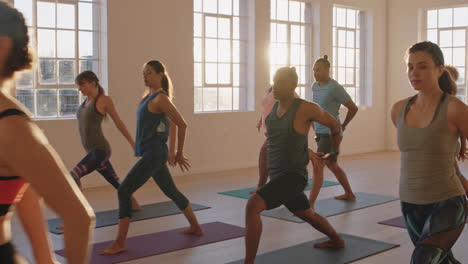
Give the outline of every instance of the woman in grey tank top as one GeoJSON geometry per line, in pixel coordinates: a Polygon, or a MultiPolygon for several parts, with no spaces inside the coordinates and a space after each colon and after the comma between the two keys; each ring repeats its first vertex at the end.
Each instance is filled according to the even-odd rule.
{"type": "MultiPolygon", "coordinates": [[[[81,188],[80,179],[94,171],[98,172],[117,190],[120,185],[119,179],[113,168],[109,160],[111,153],[111,149],[110,145],[104,136],[101,125],[107,114],[109,114],[117,127],[130,144],[133,149],[135,144],[127,128],[120,118],[110,97],[105,95],[103,90],[95,73],[91,71],[86,71],[79,74],[76,78],[76,82],[82,94],[87,97],[77,111],[77,115],[79,131],[82,144],[87,154],[70,172],[77,183],[81,188]]],[[[133,210],[138,210],[141,208],[134,198],[133,201],[133,210]]]]}
{"type": "Polygon", "coordinates": [[[409,235],[415,246],[411,260],[411,264],[430,263],[460,263],[454,258],[451,249],[463,231],[467,215],[467,204],[461,180],[454,167],[455,157],[454,153],[459,135],[468,136],[468,107],[462,102],[450,94],[456,86],[444,66],[444,58],[440,49],[436,44],[429,42],[420,42],[412,46],[408,51],[408,77],[413,87],[418,93],[414,96],[400,101],[393,105],[391,116],[394,124],[397,128],[398,144],[401,154],[400,187],[400,195],[402,210],[409,235]]]}

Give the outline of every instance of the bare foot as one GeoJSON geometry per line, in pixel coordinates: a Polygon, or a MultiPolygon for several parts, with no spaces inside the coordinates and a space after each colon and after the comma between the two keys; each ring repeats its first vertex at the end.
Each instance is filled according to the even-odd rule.
{"type": "Polygon", "coordinates": [[[125,245],[121,245],[118,243],[114,241],[114,243],[108,247],[104,249],[101,251],[100,252],[101,255],[113,255],[126,251],[125,245]]]}
{"type": "Polygon", "coordinates": [[[59,230],[63,230],[64,228],[64,226],[62,225],[58,225],[60,226],[56,226],[55,229],[59,230]]]}
{"type": "Polygon", "coordinates": [[[334,198],[338,200],[342,200],[355,201],[356,200],[356,196],[352,193],[350,194],[345,194],[338,196],[337,196],[334,198]]]}
{"type": "Polygon", "coordinates": [[[339,238],[339,239],[330,240],[323,242],[314,244],[314,247],[317,248],[344,248],[345,246],[345,242],[343,239],[339,238]]]}
{"type": "Polygon", "coordinates": [[[203,230],[199,227],[193,228],[195,227],[190,227],[190,228],[182,230],[181,232],[180,230],[180,233],[188,235],[202,236],[203,234],[203,230]]]}

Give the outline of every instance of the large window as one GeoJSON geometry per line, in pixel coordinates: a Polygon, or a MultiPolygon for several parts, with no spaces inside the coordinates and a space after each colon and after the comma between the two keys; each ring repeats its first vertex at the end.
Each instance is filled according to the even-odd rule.
{"type": "Polygon", "coordinates": [[[225,112],[245,110],[246,92],[247,83],[246,78],[247,58],[247,41],[246,0],[194,0],[194,109],[195,113],[208,112],[225,112]]]}
{"type": "Polygon", "coordinates": [[[458,87],[457,96],[466,103],[468,102],[467,97],[467,55],[467,42],[468,20],[468,7],[459,7],[457,8],[451,8],[428,10],[427,13],[426,28],[427,40],[437,43],[441,48],[444,55],[445,63],[455,66],[458,70],[460,76],[457,82],[458,87]]]}
{"type": "Polygon", "coordinates": [[[99,5],[98,0],[51,0],[47,1],[27,0],[8,0],[24,14],[28,25],[32,48],[37,52],[38,61],[35,69],[24,73],[16,83],[16,96],[33,114],[34,118],[60,119],[74,117],[81,100],[81,96],[73,80],[80,71],[91,70],[99,74],[99,57],[98,15],[99,5]]]}
{"type": "Polygon", "coordinates": [[[278,68],[286,66],[292,66],[296,67],[299,79],[296,91],[303,99],[306,95],[306,88],[311,86],[312,82],[311,77],[311,53],[312,49],[311,38],[312,34],[311,15],[311,8],[310,4],[304,1],[282,0],[271,0],[270,47],[270,79],[272,80],[275,72],[278,68]]]}
{"type": "Polygon", "coordinates": [[[365,50],[362,31],[363,21],[362,11],[349,8],[333,7],[333,57],[332,66],[333,78],[344,87],[355,103],[360,106],[364,104],[364,98],[366,94],[364,83],[365,76],[362,74],[366,71],[363,68],[364,54],[365,50]]]}

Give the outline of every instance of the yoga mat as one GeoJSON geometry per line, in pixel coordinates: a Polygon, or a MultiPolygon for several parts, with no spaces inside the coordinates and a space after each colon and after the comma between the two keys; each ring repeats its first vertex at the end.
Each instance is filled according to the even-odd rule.
{"type": "MultiPolygon", "coordinates": [[[[399,199],[396,197],[387,196],[376,194],[357,192],[359,193],[355,193],[356,197],[356,201],[351,201],[339,200],[332,198],[321,200],[316,201],[315,206],[315,211],[322,216],[327,217],[365,208],[397,200],[399,199]]],[[[286,207],[283,206],[278,208],[262,212],[262,215],[275,218],[289,221],[299,223],[304,223],[303,220],[293,215],[286,207]]]]}
{"type": "MultiPolygon", "coordinates": [[[[165,202],[156,203],[145,205],[143,205],[140,211],[133,212],[132,217],[132,222],[137,221],[166,216],[182,213],[175,204],[171,201],[167,201],[165,202]]],[[[105,211],[96,213],[96,228],[104,227],[106,226],[117,225],[118,221],[118,209],[113,210],[105,211]]],[[[61,219],[49,219],[48,222],[48,227],[50,232],[58,235],[63,234],[63,230],[56,229],[56,227],[62,224],[61,219]]],[[[194,211],[195,211],[211,208],[203,205],[195,204],[191,204],[194,211]]]]}
{"type": "MultiPolygon", "coordinates": [[[[403,216],[399,216],[401,217],[398,217],[390,219],[384,221],[378,222],[379,224],[392,226],[401,228],[405,228],[406,230],[406,227],[403,216]]],[[[465,222],[468,223],[468,220],[465,222]]]]}
{"type": "MultiPolygon", "coordinates": [[[[201,225],[204,231],[204,236],[187,235],[179,233],[183,228],[149,234],[128,238],[126,242],[127,251],[111,256],[103,256],[99,254],[101,250],[110,245],[112,241],[103,242],[94,244],[92,251],[90,264],[108,264],[119,263],[165,253],[198,246],[222,241],[237,238],[244,236],[244,228],[220,222],[214,222],[201,225]]],[[[64,256],[64,250],[54,251],[59,255],[64,256]]]]}
{"type": "MultiPolygon", "coordinates": [[[[287,263],[302,264],[318,263],[323,264],[344,264],[352,262],[398,247],[399,245],[344,234],[340,234],[346,242],[345,248],[337,249],[318,249],[313,247],[314,243],[323,242],[329,238],[324,238],[317,240],[300,244],[286,248],[258,255],[255,262],[257,264],[283,264],[287,263]]],[[[243,264],[243,260],[238,260],[227,264],[243,264]]]]}
{"type": "MultiPolygon", "coordinates": [[[[254,187],[250,188],[240,189],[222,192],[219,192],[219,194],[221,194],[236,197],[246,199],[248,199],[253,195],[249,193],[249,192],[256,189],[256,187],[254,187]]],[[[339,185],[339,183],[331,181],[324,181],[322,187],[328,187],[332,186],[339,185]]],[[[312,179],[308,179],[308,184],[305,190],[310,190],[311,188],[312,179]]]]}

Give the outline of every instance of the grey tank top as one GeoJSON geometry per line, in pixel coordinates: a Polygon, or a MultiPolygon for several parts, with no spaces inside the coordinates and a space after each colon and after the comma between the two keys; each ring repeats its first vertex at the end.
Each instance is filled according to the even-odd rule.
{"type": "Polygon", "coordinates": [[[274,178],[279,175],[292,170],[307,178],[307,165],[309,161],[308,150],[308,137],[297,133],[294,128],[294,120],[299,107],[303,100],[298,98],[296,98],[293,103],[284,115],[280,117],[277,116],[278,102],[274,105],[271,112],[266,118],[268,151],[268,165],[270,177],[274,178]]]}
{"type": "Polygon", "coordinates": [[[454,165],[455,160],[454,151],[457,143],[458,135],[450,133],[447,127],[447,109],[452,96],[447,94],[443,94],[434,114],[433,120],[426,128],[413,128],[406,125],[405,118],[409,110],[411,105],[415,101],[416,96],[409,98],[399,116],[397,122],[397,136],[398,144],[401,154],[400,185],[400,197],[401,201],[414,204],[428,204],[443,201],[456,196],[464,195],[464,190],[456,173],[454,165]]]}
{"type": "Polygon", "coordinates": [[[110,150],[110,146],[103,134],[101,125],[104,118],[96,109],[96,103],[99,98],[99,95],[94,101],[86,105],[87,100],[80,106],[77,113],[78,125],[82,144],[86,151],[89,152],[95,149],[104,150],[110,150]]]}

